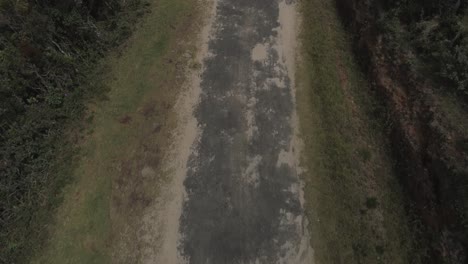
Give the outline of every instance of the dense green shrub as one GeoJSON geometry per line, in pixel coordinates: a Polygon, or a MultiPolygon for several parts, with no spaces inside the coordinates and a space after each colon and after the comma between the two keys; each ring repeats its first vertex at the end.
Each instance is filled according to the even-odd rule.
{"type": "Polygon", "coordinates": [[[428,23],[418,23],[413,30],[415,38],[412,39],[414,45],[426,62],[433,66],[432,69],[441,79],[441,81],[446,82],[446,86],[454,88],[461,92],[468,93],[468,37],[467,32],[463,31],[458,18],[455,16],[440,19],[434,23],[429,24],[429,28],[427,28],[428,23]],[[424,32],[426,34],[420,34],[424,32]]]}
{"type": "Polygon", "coordinates": [[[383,1],[381,20],[380,24],[382,32],[386,35],[389,45],[399,45],[398,50],[395,54],[400,53],[405,50],[415,54],[425,66],[429,72],[434,73],[434,81],[447,91],[468,95],[468,32],[462,25],[468,6],[468,0],[449,0],[445,1],[427,0],[403,0],[399,1],[383,1]],[[402,48],[403,44],[408,44],[402,48]]]}
{"type": "Polygon", "coordinates": [[[59,179],[52,174],[51,165],[57,154],[57,144],[63,141],[63,129],[70,120],[79,118],[84,109],[84,99],[95,92],[87,80],[97,61],[111,47],[116,45],[128,36],[139,12],[144,7],[143,0],[124,1],[118,0],[0,0],[0,263],[13,263],[28,250],[30,238],[35,235],[31,227],[34,223],[36,212],[50,207],[52,196],[58,192],[60,185],[68,179],[59,179]]]}

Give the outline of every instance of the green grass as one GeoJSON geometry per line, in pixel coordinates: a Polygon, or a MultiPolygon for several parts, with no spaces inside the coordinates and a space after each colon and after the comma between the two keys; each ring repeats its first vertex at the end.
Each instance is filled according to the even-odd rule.
{"type": "MultiPolygon", "coordinates": [[[[162,105],[174,105],[181,83],[176,78],[177,70],[174,64],[166,65],[166,59],[170,58],[177,62],[181,53],[178,49],[193,50],[189,38],[196,33],[195,19],[197,1],[171,0],[155,0],[150,4],[151,11],[121,51],[121,55],[114,54],[104,61],[101,68],[93,78],[99,83],[105,83],[110,92],[90,105],[90,113],[88,134],[82,141],[76,167],[73,172],[74,182],[63,189],[63,202],[57,213],[56,221],[48,227],[51,235],[46,247],[33,259],[31,263],[58,264],[75,263],[98,264],[113,263],[112,258],[116,241],[122,239],[115,228],[131,224],[124,214],[116,214],[112,212],[113,198],[129,194],[112,191],[116,180],[121,174],[122,162],[127,161],[133,165],[144,159],[142,146],[148,146],[154,149],[163,149],[169,145],[170,131],[175,125],[175,115],[171,109],[165,109],[162,105]],[[142,108],[150,103],[155,105],[157,113],[148,118],[141,114],[142,108]],[[160,134],[149,137],[155,123],[164,124],[160,134]],[[127,115],[131,117],[130,124],[123,124],[118,120],[127,115]],[[182,46],[181,37],[186,40],[182,46]]],[[[156,187],[149,190],[142,187],[137,190],[147,195],[156,196],[158,191],[156,187]]]]}
{"type": "Polygon", "coordinates": [[[305,156],[302,162],[307,165],[308,172],[303,175],[305,182],[306,211],[310,222],[310,233],[317,263],[408,263],[410,258],[411,244],[403,207],[402,194],[387,151],[383,125],[379,117],[382,110],[370,91],[370,87],[353,58],[352,43],[340,22],[333,1],[319,0],[306,0],[301,3],[301,11],[303,15],[303,26],[301,36],[304,57],[298,71],[298,110],[301,122],[301,135],[305,142],[305,156]]]}

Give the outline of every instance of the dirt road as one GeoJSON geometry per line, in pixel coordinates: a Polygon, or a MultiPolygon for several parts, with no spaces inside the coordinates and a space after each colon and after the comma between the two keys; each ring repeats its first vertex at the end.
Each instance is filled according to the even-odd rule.
{"type": "MultiPolygon", "coordinates": [[[[187,163],[179,173],[179,179],[173,182],[173,195],[178,196],[178,190],[183,190],[183,198],[175,198],[168,209],[173,217],[167,221],[166,237],[158,257],[161,261],[199,263],[311,263],[312,250],[310,249],[301,191],[302,187],[298,174],[298,156],[300,149],[296,135],[298,125],[295,110],[294,72],[296,36],[297,29],[295,3],[290,0],[219,0],[214,3],[211,21],[207,25],[205,37],[205,48],[200,52],[201,68],[200,75],[195,77],[191,89],[180,105],[181,109],[189,109],[188,116],[182,117],[180,143],[177,149],[178,153],[189,153],[187,163]],[[177,230],[169,227],[178,219],[176,211],[181,213],[177,230]]],[[[183,161],[185,155],[178,155],[176,159],[183,161]]]]}
{"type": "Polygon", "coordinates": [[[33,253],[31,264],[127,264],[131,263],[156,264],[254,264],[367,263],[406,263],[413,260],[404,210],[403,196],[389,155],[382,124],[374,117],[381,108],[357,64],[353,62],[352,46],[336,12],[335,3],[325,0],[150,0],[148,11],[124,46],[103,61],[102,80],[110,89],[104,98],[92,102],[89,110],[89,127],[77,144],[80,150],[70,176],[73,181],[63,191],[63,201],[47,229],[50,235],[33,253]],[[300,38],[296,36],[302,23],[300,38]]]}

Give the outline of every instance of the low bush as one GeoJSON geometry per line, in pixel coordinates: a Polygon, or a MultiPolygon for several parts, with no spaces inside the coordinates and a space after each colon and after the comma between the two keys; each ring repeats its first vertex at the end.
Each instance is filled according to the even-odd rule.
{"type": "Polygon", "coordinates": [[[413,53],[424,66],[428,75],[434,76],[433,80],[442,88],[451,93],[457,93],[464,97],[468,96],[468,32],[463,23],[468,5],[468,0],[457,0],[441,1],[405,0],[403,1],[383,1],[380,29],[385,35],[390,45],[401,45],[406,42],[406,47],[400,47],[396,53],[407,52],[413,53]],[[405,40],[400,39],[403,33],[405,40]]]}

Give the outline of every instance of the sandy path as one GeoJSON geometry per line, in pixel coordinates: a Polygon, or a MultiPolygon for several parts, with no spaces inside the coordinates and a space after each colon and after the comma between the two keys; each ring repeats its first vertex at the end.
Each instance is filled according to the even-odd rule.
{"type": "Polygon", "coordinates": [[[312,263],[312,256],[303,209],[302,186],[299,177],[298,153],[301,148],[297,136],[298,126],[295,110],[294,76],[296,35],[297,29],[295,3],[290,0],[217,0],[213,5],[211,15],[201,39],[202,47],[198,55],[203,68],[193,74],[189,87],[178,103],[180,114],[179,132],[172,153],[167,159],[168,169],[174,176],[155,212],[164,215],[158,223],[162,241],[159,252],[143,262],[148,263],[261,263],[312,263]]]}

